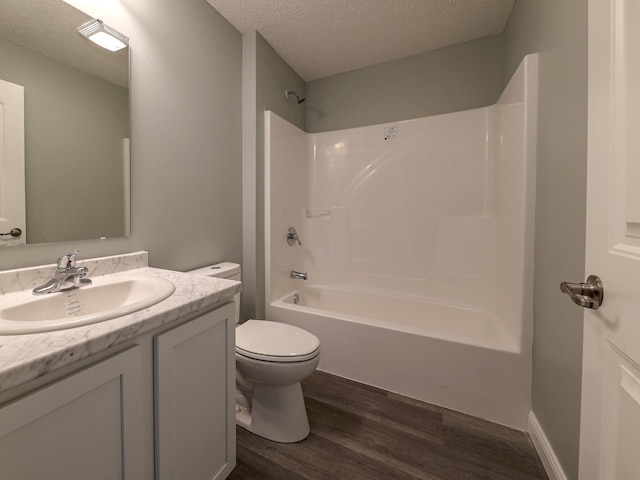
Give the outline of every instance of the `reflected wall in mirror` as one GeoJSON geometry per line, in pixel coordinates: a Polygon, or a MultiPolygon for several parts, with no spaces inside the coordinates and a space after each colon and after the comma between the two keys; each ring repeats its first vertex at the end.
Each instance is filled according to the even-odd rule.
{"type": "Polygon", "coordinates": [[[129,209],[129,153],[130,125],[129,102],[129,47],[114,53],[102,48],[78,34],[77,28],[91,18],[61,0],[1,0],[0,5],[0,127],[4,126],[4,134],[0,134],[0,233],[5,233],[17,226],[25,231],[20,237],[0,236],[0,245],[30,244],[112,237],[128,235],[129,209]],[[20,161],[24,178],[11,176],[11,172],[20,172],[20,161]],[[26,218],[19,218],[21,199],[26,218]],[[23,129],[19,126],[21,109],[24,120],[23,129]]]}

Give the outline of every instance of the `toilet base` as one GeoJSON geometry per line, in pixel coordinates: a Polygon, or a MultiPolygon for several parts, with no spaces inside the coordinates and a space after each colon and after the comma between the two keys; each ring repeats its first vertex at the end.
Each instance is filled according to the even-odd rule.
{"type": "Polygon", "coordinates": [[[300,383],[283,386],[275,386],[255,383],[250,408],[240,405],[236,405],[236,424],[250,432],[269,440],[281,443],[293,443],[303,440],[308,436],[310,429],[300,383]]]}

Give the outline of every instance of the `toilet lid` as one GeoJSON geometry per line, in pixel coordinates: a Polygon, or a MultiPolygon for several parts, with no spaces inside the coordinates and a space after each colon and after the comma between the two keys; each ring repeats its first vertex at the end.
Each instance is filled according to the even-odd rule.
{"type": "Polygon", "coordinates": [[[247,357],[263,360],[279,362],[289,362],[306,360],[317,355],[320,343],[319,339],[314,335],[300,328],[283,323],[259,320],[250,320],[236,327],[236,352],[247,357]]]}

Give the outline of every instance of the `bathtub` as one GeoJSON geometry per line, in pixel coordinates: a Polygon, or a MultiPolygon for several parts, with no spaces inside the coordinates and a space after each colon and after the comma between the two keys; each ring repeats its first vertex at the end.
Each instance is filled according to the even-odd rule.
{"type": "Polygon", "coordinates": [[[519,346],[502,327],[501,320],[491,313],[463,306],[433,302],[420,298],[331,286],[311,285],[290,293],[267,305],[267,318],[304,328],[320,338],[321,348],[320,370],[381,388],[393,392],[523,430],[526,429],[531,380],[522,374],[530,363],[530,352],[524,355],[519,346]]]}
{"type": "Polygon", "coordinates": [[[265,318],[295,325],[314,333],[321,341],[320,369],[334,374],[523,430],[531,407],[535,201],[537,57],[529,54],[521,63],[496,104],[477,109],[325,132],[307,133],[271,112],[265,112],[264,232],[265,260],[265,318]],[[285,234],[293,225],[302,242],[290,247],[285,234]],[[291,278],[291,271],[308,272],[308,281],[291,278]]]}

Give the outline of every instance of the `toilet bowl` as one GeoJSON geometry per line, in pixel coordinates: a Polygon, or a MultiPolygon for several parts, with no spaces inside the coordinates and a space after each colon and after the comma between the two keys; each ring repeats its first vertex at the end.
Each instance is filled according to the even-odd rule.
{"type": "MultiPolygon", "coordinates": [[[[300,383],[314,372],[318,364],[320,356],[320,343],[318,338],[303,329],[283,323],[252,319],[236,327],[236,424],[257,435],[276,442],[287,443],[297,442],[307,437],[310,430],[300,383]]],[[[193,274],[240,280],[240,265],[225,262],[225,263],[188,272],[193,274]]]]}
{"type": "Polygon", "coordinates": [[[310,430],[300,383],[314,372],[319,362],[320,347],[318,338],[300,328],[285,324],[260,320],[249,320],[236,328],[236,360],[237,386],[240,395],[236,403],[236,421],[238,425],[260,436],[276,442],[289,443],[300,441],[307,437],[310,430]]]}

